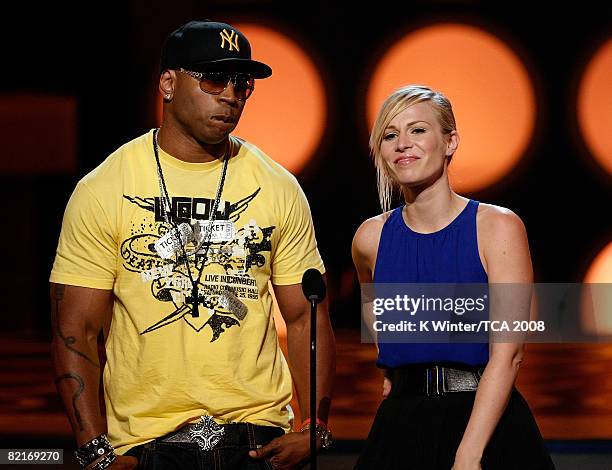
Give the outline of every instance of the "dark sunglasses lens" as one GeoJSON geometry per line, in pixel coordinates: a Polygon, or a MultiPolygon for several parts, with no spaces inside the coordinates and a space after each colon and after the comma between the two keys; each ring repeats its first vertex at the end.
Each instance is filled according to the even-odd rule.
{"type": "Polygon", "coordinates": [[[251,94],[254,88],[254,79],[249,76],[241,75],[236,75],[233,80],[234,88],[236,95],[238,99],[244,99],[248,98],[251,94]]]}
{"type": "Polygon", "coordinates": [[[208,72],[203,74],[200,83],[200,87],[204,92],[212,94],[220,94],[225,90],[230,80],[231,80],[234,86],[234,92],[238,100],[245,100],[250,96],[254,88],[254,79],[248,75],[240,74],[233,75],[226,72],[208,72]]]}
{"type": "Polygon", "coordinates": [[[220,94],[226,87],[230,79],[230,75],[228,73],[218,72],[212,72],[210,73],[204,73],[200,82],[200,86],[202,90],[208,93],[215,94],[220,94]]]}

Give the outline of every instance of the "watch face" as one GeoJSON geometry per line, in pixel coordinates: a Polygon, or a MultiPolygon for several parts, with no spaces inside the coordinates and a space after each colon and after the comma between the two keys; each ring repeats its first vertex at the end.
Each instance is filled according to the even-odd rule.
{"type": "Polygon", "coordinates": [[[327,449],[331,447],[332,441],[332,436],[331,432],[327,431],[324,431],[322,437],[322,447],[323,449],[327,449]]]}

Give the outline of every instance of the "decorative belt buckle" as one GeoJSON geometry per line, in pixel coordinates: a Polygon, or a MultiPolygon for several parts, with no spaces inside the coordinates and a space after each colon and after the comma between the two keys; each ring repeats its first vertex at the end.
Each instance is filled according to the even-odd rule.
{"type": "Polygon", "coordinates": [[[225,431],[224,427],[216,423],[211,416],[201,416],[200,421],[193,426],[189,431],[189,436],[192,441],[198,444],[199,447],[204,451],[211,451],[223,438],[225,431]]]}

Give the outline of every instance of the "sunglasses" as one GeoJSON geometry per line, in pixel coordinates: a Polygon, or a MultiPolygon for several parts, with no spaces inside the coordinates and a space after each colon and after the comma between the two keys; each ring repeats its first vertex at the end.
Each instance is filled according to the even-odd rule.
{"type": "Polygon", "coordinates": [[[245,101],[252,93],[254,89],[254,78],[248,74],[242,73],[216,72],[198,72],[190,71],[180,68],[178,71],[198,80],[200,88],[205,93],[216,95],[221,94],[227,87],[231,80],[236,98],[240,101],[245,101]]]}

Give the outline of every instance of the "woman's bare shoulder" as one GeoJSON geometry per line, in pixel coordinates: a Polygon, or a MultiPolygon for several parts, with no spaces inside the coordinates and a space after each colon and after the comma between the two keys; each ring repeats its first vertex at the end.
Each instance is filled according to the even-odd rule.
{"type": "Polygon", "coordinates": [[[382,229],[386,221],[390,215],[390,211],[365,220],[358,228],[353,239],[352,246],[352,256],[360,282],[372,282],[373,273],[375,265],[382,229]]]}
{"type": "Polygon", "coordinates": [[[375,257],[380,239],[382,228],[392,212],[385,212],[374,217],[367,219],[360,225],[355,234],[353,239],[352,246],[353,257],[356,262],[360,259],[366,259],[369,265],[375,257]]]}
{"type": "Polygon", "coordinates": [[[479,231],[490,232],[494,233],[519,230],[524,230],[524,225],[521,219],[516,213],[509,209],[504,207],[491,204],[481,203],[480,202],[477,214],[477,222],[479,231]]]}
{"type": "Polygon", "coordinates": [[[477,216],[477,231],[479,248],[487,266],[498,251],[510,243],[514,246],[521,246],[528,250],[528,238],[526,229],[524,224],[520,217],[511,210],[504,207],[488,204],[480,204],[477,216]]]}
{"type": "Polygon", "coordinates": [[[383,227],[387,219],[388,219],[392,211],[389,211],[367,219],[360,225],[356,232],[353,240],[353,244],[357,243],[359,245],[374,241],[378,242],[383,227]]]}

